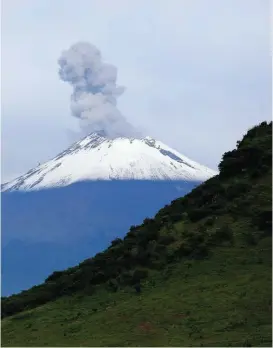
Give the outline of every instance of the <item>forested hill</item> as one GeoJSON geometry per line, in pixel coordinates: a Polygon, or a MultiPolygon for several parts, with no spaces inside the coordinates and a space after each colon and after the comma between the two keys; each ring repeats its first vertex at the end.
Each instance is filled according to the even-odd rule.
{"type": "Polygon", "coordinates": [[[115,239],[108,249],[72,268],[51,274],[44,283],[14,296],[2,299],[2,335],[4,345],[28,344],[39,345],[143,345],[187,345],[191,344],[212,345],[250,345],[262,346],[271,344],[271,276],[272,198],[272,123],[263,122],[246,133],[235,149],[224,154],[219,165],[219,174],[196,188],[192,192],[161,209],[153,219],[145,219],[141,226],[132,226],[124,239],[115,239]],[[71,322],[62,318],[61,312],[74,318],[77,328],[69,332],[71,322]],[[178,324],[173,313],[179,310],[183,313],[178,324]],[[42,318],[47,324],[48,335],[43,334],[42,318]],[[137,318],[149,326],[141,329],[136,322],[137,318]],[[117,323],[116,318],[125,313],[127,319],[117,323]],[[141,296],[136,296],[135,285],[141,286],[141,296]],[[107,334],[99,327],[107,321],[107,334]],[[131,329],[136,325],[140,329],[138,333],[131,329]],[[181,296],[183,291],[183,301],[174,296],[181,296]],[[167,313],[172,313],[167,319],[167,313]],[[84,343],[82,337],[87,337],[84,343]]]}

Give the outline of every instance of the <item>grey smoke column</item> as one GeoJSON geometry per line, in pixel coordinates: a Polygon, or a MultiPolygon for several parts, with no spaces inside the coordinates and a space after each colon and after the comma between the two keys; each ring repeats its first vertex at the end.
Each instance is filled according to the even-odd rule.
{"type": "Polygon", "coordinates": [[[117,68],[112,65],[104,63],[102,60],[100,51],[94,46],[86,42],[80,42],[73,45],[67,50],[63,51],[62,55],[58,61],[60,67],[59,74],[62,80],[71,84],[73,88],[73,92],[71,96],[71,111],[73,116],[77,117],[80,121],[80,125],[85,135],[95,131],[103,131],[108,137],[127,136],[136,136],[136,131],[133,126],[129,124],[117,108],[117,99],[124,91],[124,87],[117,86],[116,82],[117,78],[117,68]]]}

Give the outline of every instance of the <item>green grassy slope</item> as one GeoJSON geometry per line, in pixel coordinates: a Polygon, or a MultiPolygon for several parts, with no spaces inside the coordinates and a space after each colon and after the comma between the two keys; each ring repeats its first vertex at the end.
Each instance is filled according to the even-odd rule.
{"type": "Polygon", "coordinates": [[[272,124],[264,123],[250,130],[234,150],[225,154],[219,166],[220,174],[203,184],[181,199],[176,200],[158,212],[154,219],[146,219],[141,226],[132,227],[124,240],[115,240],[107,250],[69,270],[54,273],[42,284],[18,295],[2,299],[2,346],[202,346],[271,346],[272,319],[271,314],[272,208],[272,124]],[[141,294],[136,294],[133,286],[140,281],[142,288],[141,294]]]}

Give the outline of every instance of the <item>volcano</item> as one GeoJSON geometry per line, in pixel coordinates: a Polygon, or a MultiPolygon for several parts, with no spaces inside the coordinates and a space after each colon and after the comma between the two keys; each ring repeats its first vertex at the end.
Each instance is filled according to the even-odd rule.
{"type": "Polygon", "coordinates": [[[141,139],[121,137],[109,140],[102,132],[90,134],[53,158],[14,180],[2,185],[2,296],[10,295],[38,284],[54,271],[73,266],[85,259],[107,248],[113,239],[124,236],[132,225],[140,224],[147,217],[153,217],[158,210],[175,199],[184,195],[204,181],[217,174],[215,171],[195,162],[159,141],[147,136],[141,139]]]}

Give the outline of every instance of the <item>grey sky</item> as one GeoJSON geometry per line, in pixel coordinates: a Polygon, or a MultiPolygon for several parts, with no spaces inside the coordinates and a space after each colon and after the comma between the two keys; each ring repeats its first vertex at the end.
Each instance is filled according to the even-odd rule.
{"type": "Polygon", "coordinates": [[[2,0],[2,183],[23,173],[40,162],[47,160],[69,145],[78,126],[77,120],[70,115],[70,103],[71,87],[59,79],[57,61],[62,51],[78,41],[87,41],[98,47],[105,61],[118,67],[118,84],[126,87],[126,91],[119,97],[118,104],[119,109],[129,122],[195,160],[212,168],[216,168],[222,153],[234,147],[236,142],[249,127],[265,119],[271,119],[271,68],[270,45],[270,0],[120,0],[60,0],[56,1],[40,0],[2,0]]]}

